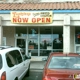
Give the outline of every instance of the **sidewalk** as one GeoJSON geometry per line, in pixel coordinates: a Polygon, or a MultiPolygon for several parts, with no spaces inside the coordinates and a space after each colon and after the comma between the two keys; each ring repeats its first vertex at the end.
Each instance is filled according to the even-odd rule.
{"type": "Polygon", "coordinates": [[[30,68],[31,69],[43,69],[46,62],[47,61],[31,61],[30,68]]]}

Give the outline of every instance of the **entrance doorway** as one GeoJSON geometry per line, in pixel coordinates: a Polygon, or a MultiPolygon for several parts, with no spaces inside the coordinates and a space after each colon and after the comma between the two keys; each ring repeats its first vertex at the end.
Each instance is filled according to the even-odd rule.
{"type": "Polygon", "coordinates": [[[26,52],[26,39],[21,38],[17,38],[16,41],[16,46],[21,48],[25,51],[23,52],[26,52]]]}
{"type": "Polygon", "coordinates": [[[24,51],[29,55],[30,52],[31,56],[48,56],[50,52],[62,52],[63,50],[63,27],[59,27],[61,26],[57,27],[48,26],[40,27],[41,26],[38,27],[34,26],[36,27],[31,26],[29,27],[16,27],[16,46],[23,48],[24,51]]]}

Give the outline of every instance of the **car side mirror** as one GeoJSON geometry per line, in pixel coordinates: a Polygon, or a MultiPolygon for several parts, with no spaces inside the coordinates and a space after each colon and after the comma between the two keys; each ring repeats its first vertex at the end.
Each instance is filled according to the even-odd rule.
{"type": "Polygon", "coordinates": [[[29,59],[31,59],[31,56],[24,55],[23,58],[24,56],[24,60],[29,59]]]}

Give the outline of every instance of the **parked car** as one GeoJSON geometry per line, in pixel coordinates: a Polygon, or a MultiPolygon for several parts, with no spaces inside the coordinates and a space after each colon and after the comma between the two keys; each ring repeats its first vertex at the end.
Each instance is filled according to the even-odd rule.
{"type": "Polygon", "coordinates": [[[29,76],[30,64],[30,58],[32,57],[29,57],[25,55],[24,54],[24,58],[23,56],[22,49],[18,47],[4,46],[0,46],[0,80],[22,80],[24,76],[29,76]]]}
{"type": "Polygon", "coordinates": [[[55,53],[51,53],[48,58],[44,67],[42,78],[42,80],[80,80],[80,54],[74,53],[68,53],[70,54],[59,52],[53,52],[55,53]]]}

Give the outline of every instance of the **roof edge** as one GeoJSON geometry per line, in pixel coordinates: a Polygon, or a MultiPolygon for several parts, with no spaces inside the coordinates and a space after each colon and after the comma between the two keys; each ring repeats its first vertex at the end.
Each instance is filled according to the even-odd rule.
{"type": "Polygon", "coordinates": [[[63,2],[1,2],[0,4],[22,4],[26,3],[27,4],[32,3],[30,4],[42,3],[40,4],[45,3],[73,3],[80,2],[80,1],[63,1],[65,2],[61,1],[63,2]]]}

